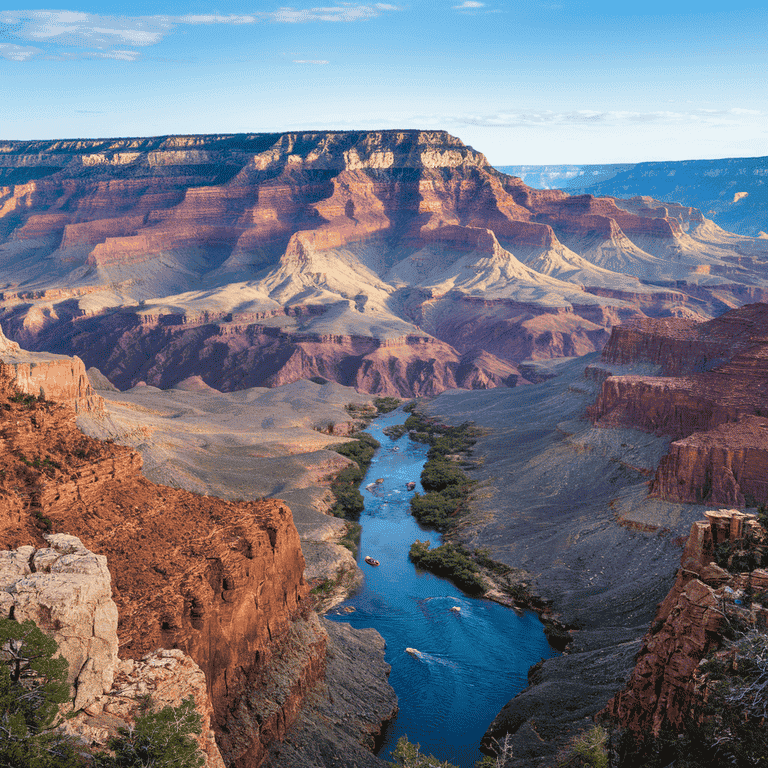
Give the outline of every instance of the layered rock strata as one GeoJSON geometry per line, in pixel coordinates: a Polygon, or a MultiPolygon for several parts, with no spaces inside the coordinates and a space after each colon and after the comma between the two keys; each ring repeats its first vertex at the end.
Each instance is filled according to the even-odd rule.
{"type": "Polygon", "coordinates": [[[699,325],[682,321],[644,321],[627,328],[616,327],[602,357],[608,363],[645,362],[659,366],[666,376],[611,376],[604,380],[596,404],[588,410],[596,425],[606,427],[629,426],[675,438],[668,455],[662,460],[651,486],[652,495],[674,501],[729,504],[739,506],[759,504],[768,500],[768,487],[764,481],[768,449],[768,423],[763,416],[768,389],[768,304],[751,304],[699,325]]]}
{"type": "Polygon", "coordinates": [[[141,458],[129,449],[89,439],[76,429],[72,407],[47,401],[16,399],[7,388],[0,401],[0,452],[4,463],[0,484],[0,540],[7,548],[41,542],[44,531],[65,532],[78,537],[88,549],[108,558],[114,574],[113,597],[118,610],[117,638],[124,655],[136,660],[159,648],[179,649],[190,656],[203,671],[214,714],[213,724],[227,765],[258,765],[272,740],[283,736],[307,691],[321,677],[324,665],[325,636],[312,628],[307,586],[302,577],[304,561],[290,512],[280,501],[233,503],[153,484],[140,475],[141,458]],[[297,647],[295,662],[274,679],[270,677],[280,656],[297,647]],[[268,701],[259,699],[260,686],[271,685],[268,701]]]}
{"type": "Polygon", "coordinates": [[[748,573],[735,574],[721,568],[714,563],[714,545],[726,543],[741,543],[748,528],[753,528],[758,536],[760,527],[753,516],[734,510],[706,512],[707,521],[694,523],[684,551],[675,584],[659,607],[654,623],[647,634],[626,688],[617,694],[600,714],[644,738],[651,734],[658,736],[665,725],[679,731],[687,719],[698,717],[703,700],[698,672],[700,661],[721,645],[730,614],[737,615],[741,621],[754,627],[765,628],[768,617],[768,609],[755,601],[743,607],[739,598],[748,584],[759,591],[768,583],[768,573],[761,569],[748,573]]]}
{"type": "Polygon", "coordinates": [[[524,359],[582,354],[602,348],[611,325],[634,316],[711,317],[730,307],[768,297],[765,248],[754,239],[724,233],[694,210],[642,198],[629,205],[606,198],[536,190],[491,168],[481,154],[442,131],[348,131],[0,143],[0,245],[7,257],[0,272],[2,315],[9,336],[31,348],[80,355],[123,388],[142,381],[166,387],[194,374],[222,390],[322,376],[372,392],[430,395],[447,388],[510,386],[520,379],[514,364],[524,359]]]}

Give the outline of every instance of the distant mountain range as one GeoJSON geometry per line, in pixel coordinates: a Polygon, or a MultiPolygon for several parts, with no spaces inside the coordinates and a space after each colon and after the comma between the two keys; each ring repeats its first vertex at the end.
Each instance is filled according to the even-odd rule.
{"type": "Polygon", "coordinates": [[[697,208],[723,228],[743,235],[760,236],[760,232],[768,232],[768,157],[755,157],[640,163],[636,164],[516,166],[499,166],[498,170],[521,179],[529,186],[540,189],[563,189],[572,194],[588,193],[593,195],[628,198],[640,195],[697,208]]]}

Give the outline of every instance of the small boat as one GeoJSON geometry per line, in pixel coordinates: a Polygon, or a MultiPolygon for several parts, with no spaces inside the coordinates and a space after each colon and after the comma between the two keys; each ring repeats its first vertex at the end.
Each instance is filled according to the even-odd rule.
{"type": "Polygon", "coordinates": [[[376,483],[370,483],[366,486],[366,490],[370,492],[373,492],[376,487],[376,483]]]}
{"type": "Polygon", "coordinates": [[[460,613],[461,609],[459,606],[452,606],[450,610],[453,612],[460,613]]]}
{"type": "Polygon", "coordinates": [[[374,566],[379,566],[381,562],[377,560],[370,556],[366,555],[363,560],[368,564],[374,566]]]}
{"type": "Polygon", "coordinates": [[[377,484],[383,484],[384,482],[384,478],[377,478],[375,482],[377,484]]]}
{"type": "Polygon", "coordinates": [[[406,489],[409,491],[415,490],[416,484],[414,481],[410,481],[406,483],[406,489]]]}
{"type": "Polygon", "coordinates": [[[409,654],[416,657],[420,657],[421,656],[421,652],[415,648],[407,647],[404,652],[409,653],[409,654]]]}

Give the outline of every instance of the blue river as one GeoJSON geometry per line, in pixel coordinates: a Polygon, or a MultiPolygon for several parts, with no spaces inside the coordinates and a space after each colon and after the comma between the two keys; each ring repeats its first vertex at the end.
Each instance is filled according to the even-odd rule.
{"type": "Polygon", "coordinates": [[[482,756],[477,747],[490,722],[511,697],[526,687],[528,667],[555,654],[544,636],[542,624],[532,611],[522,615],[491,601],[469,597],[444,579],[415,569],[407,556],[413,540],[430,540],[433,547],[442,543],[440,534],[419,525],[409,513],[409,502],[414,491],[424,492],[419,480],[428,447],[403,437],[395,442],[382,434],[385,427],[403,422],[407,415],[399,410],[374,420],[367,431],[381,443],[361,488],[366,508],[361,516],[362,532],[358,561],[366,576],[363,588],[329,614],[328,618],[379,631],[387,643],[386,659],[392,668],[390,679],[399,699],[399,714],[387,729],[379,756],[386,761],[401,735],[421,745],[421,751],[464,768],[471,768],[482,756]],[[363,562],[365,554],[380,561],[378,568],[363,562]],[[382,477],[372,492],[364,487],[382,477]],[[413,492],[405,489],[409,480],[417,483],[413,492]],[[406,652],[406,648],[418,649],[418,656],[406,652]]]}

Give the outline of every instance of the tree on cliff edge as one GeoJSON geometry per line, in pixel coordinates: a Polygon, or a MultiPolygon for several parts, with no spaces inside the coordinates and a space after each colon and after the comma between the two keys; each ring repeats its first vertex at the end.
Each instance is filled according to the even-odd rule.
{"type": "Polygon", "coordinates": [[[56,642],[41,631],[32,621],[18,622],[11,619],[0,619],[0,768],[74,768],[83,764],[71,740],[55,728],[59,723],[59,705],[69,700],[69,689],[66,681],[68,669],[67,661],[60,657],[53,658],[57,651],[56,642]]]}
{"type": "Polygon", "coordinates": [[[108,743],[114,754],[103,754],[96,757],[97,768],[199,768],[204,765],[205,759],[193,735],[202,733],[201,717],[195,706],[194,700],[190,695],[177,707],[166,706],[158,711],[152,711],[149,696],[145,699],[143,708],[132,727],[119,729],[120,734],[108,743]]]}

